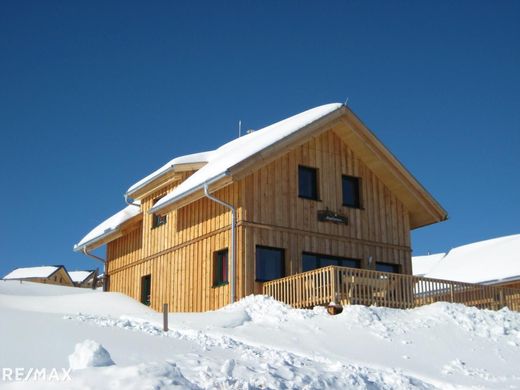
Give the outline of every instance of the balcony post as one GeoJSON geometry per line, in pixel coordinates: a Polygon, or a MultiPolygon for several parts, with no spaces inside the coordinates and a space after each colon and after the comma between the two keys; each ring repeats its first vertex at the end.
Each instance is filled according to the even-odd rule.
{"type": "Polygon", "coordinates": [[[331,295],[331,302],[339,303],[340,302],[336,302],[337,290],[337,279],[336,281],[337,275],[337,269],[333,266],[332,265],[330,271],[332,275],[331,280],[331,290],[332,288],[331,295]]]}

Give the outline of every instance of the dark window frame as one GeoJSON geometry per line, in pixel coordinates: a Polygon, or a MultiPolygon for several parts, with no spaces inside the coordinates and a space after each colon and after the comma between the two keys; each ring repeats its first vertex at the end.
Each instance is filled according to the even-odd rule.
{"type": "Polygon", "coordinates": [[[375,266],[375,270],[379,272],[384,272],[388,273],[401,274],[401,268],[402,270],[401,264],[392,263],[386,262],[377,262],[376,260],[375,266]],[[388,266],[396,270],[396,272],[392,271],[382,271],[378,269],[378,265],[388,266]]]}
{"type": "Polygon", "coordinates": [[[152,216],[152,229],[165,225],[167,222],[167,216],[165,213],[164,215],[153,213],[152,216]]]}
{"type": "Polygon", "coordinates": [[[319,169],[315,167],[313,167],[302,165],[298,165],[298,197],[304,199],[311,200],[320,201],[319,169]],[[301,171],[312,172],[314,175],[314,193],[309,196],[302,194],[301,181],[301,171]]]}
{"type": "Polygon", "coordinates": [[[140,302],[145,305],[150,306],[151,306],[151,299],[152,283],[151,274],[149,274],[141,276],[141,285],[140,294],[141,298],[140,302]],[[145,291],[146,280],[148,280],[148,293],[149,294],[145,295],[146,289],[145,291]]]}
{"type": "Polygon", "coordinates": [[[341,181],[342,189],[342,205],[345,207],[358,209],[362,209],[362,205],[361,178],[356,176],[348,175],[342,175],[342,183],[341,181]],[[353,203],[349,203],[345,202],[345,187],[344,183],[346,179],[357,184],[355,184],[356,193],[354,195],[355,200],[353,203]]]}
{"type": "Polygon", "coordinates": [[[213,257],[213,287],[218,287],[226,285],[229,283],[229,252],[228,248],[225,248],[214,252],[213,257]],[[225,260],[222,262],[222,255],[224,255],[225,260]]]}
{"type": "Polygon", "coordinates": [[[265,245],[255,245],[255,282],[260,282],[262,283],[277,279],[282,278],[286,276],[286,249],[284,248],[267,246],[265,245]],[[258,254],[258,249],[265,249],[270,250],[277,251],[281,252],[281,272],[279,277],[271,279],[262,279],[258,278],[259,263],[258,254]]]}
{"type": "MultiPolygon", "coordinates": [[[[152,229],[165,225],[167,222],[167,215],[165,214],[153,213],[152,216],[152,229]]],[[[156,204],[164,195],[154,199],[152,203],[152,206],[156,204]]]]}
{"type": "Polygon", "coordinates": [[[350,261],[355,263],[358,267],[354,267],[350,265],[346,266],[347,265],[336,265],[338,266],[351,268],[362,269],[362,260],[360,259],[343,257],[339,256],[329,255],[310,252],[303,251],[301,258],[301,266],[302,272],[305,272],[325,267],[328,265],[319,265],[320,260],[332,260],[340,262],[341,261],[350,261]],[[304,256],[315,256],[315,268],[306,270],[304,270],[304,256]]]}

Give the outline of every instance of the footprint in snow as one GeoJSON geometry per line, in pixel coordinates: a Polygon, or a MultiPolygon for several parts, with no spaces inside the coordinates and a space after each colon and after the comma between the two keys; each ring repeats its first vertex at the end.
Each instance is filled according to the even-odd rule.
{"type": "Polygon", "coordinates": [[[222,374],[224,374],[227,378],[232,377],[233,371],[235,367],[236,364],[234,359],[227,359],[222,366],[221,369],[222,374]]]}

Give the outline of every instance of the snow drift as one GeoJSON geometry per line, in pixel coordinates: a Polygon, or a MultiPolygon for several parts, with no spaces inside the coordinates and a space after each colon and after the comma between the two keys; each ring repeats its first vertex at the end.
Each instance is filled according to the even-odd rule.
{"type": "Polygon", "coordinates": [[[400,310],[376,307],[349,306],[339,315],[330,317],[322,307],[311,310],[295,309],[266,296],[251,296],[214,312],[169,314],[170,332],[162,332],[161,315],[150,310],[119,294],[87,291],[80,293],[71,288],[41,285],[0,282],[0,334],[4,335],[0,366],[5,367],[68,367],[68,357],[77,344],[91,339],[103,345],[117,364],[104,367],[92,367],[90,363],[82,364],[85,368],[71,372],[72,381],[65,383],[8,382],[1,384],[7,388],[118,389],[223,388],[238,389],[261,388],[312,389],[335,388],[376,389],[443,389],[469,387],[504,389],[520,387],[520,314],[506,309],[496,312],[476,309],[454,304],[439,303],[410,310],[400,310]],[[18,299],[18,307],[11,304],[12,299],[18,299]],[[78,298],[76,306],[71,303],[78,298]]]}

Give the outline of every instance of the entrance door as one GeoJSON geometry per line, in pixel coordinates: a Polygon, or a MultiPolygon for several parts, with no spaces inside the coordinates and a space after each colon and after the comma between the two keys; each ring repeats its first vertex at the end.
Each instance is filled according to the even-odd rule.
{"type": "Polygon", "coordinates": [[[144,305],[150,306],[151,301],[150,297],[151,293],[151,275],[146,275],[141,278],[141,303],[146,304],[144,305]]]}

